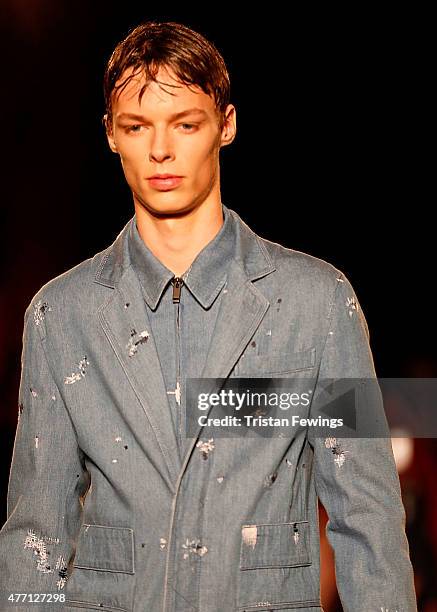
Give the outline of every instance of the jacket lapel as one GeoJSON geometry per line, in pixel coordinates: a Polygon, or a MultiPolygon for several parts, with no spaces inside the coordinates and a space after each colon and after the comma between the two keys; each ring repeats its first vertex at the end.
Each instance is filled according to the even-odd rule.
{"type": "MultiPolygon", "coordinates": [[[[276,268],[261,240],[233,210],[228,210],[233,218],[235,233],[235,254],[228,271],[226,287],[226,294],[222,294],[220,306],[205,363],[200,378],[210,379],[207,388],[202,388],[203,392],[212,393],[220,392],[220,380],[227,378],[262,321],[270,306],[269,300],[252,282],[273,272],[276,268]]],[[[204,427],[198,425],[194,429],[194,437],[187,439],[181,472],[183,472],[204,427]]]]}
{"type": "MultiPolygon", "coordinates": [[[[269,301],[252,283],[247,277],[240,265],[234,261],[231,265],[226,286],[227,293],[221,296],[221,302],[216,323],[209,347],[205,364],[200,378],[209,379],[206,387],[202,386],[202,392],[209,393],[219,393],[221,386],[219,379],[226,379],[262,321],[270,305],[269,301]]],[[[195,445],[202,432],[203,426],[195,425],[193,437],[187,438],[182,468],[183,472],[195,445]]]]}
{"type": "Polygon", "coordinates": [[[181,466],[176,437],[172,422],[169,404],[159,358],[151,329],[146,306],[139,282],[130,263],[128,240],[130,225],[136,221],[133,215],[114,241],[103,253],[93,281],[112,289],[109,299],[100,307],[98,314],[99,321],[111,348],[114,352],[124,373],[132,387],[139,401],[140,411],[138,404],[124,404],[124,417],[129,424],[144,452],[155,464],[172,492],[181,466]],[[145,415],[150,427],[145,427],[142,423],[145,415]],[[153,453],[154,446],[159,452],[153,453]]]}
{"type": "Polygon", "coordinates": [[[133,268],[128,268],[122,277],[110,298],[99,312],[99,319],[108,340],[114,350],[127,378],[132,386],[144,412],[139,414],[137,405],[131,406],[125,405],[126,417],[131,419],[133,429],[148,456],[151,452],[150,436],[154,436],[166,464],[166,480],[171,489],[180,469],[180,458],[177,452],[178,447],[171,417],[169,404],[159,358],[151,329],[143,296],[137,282],[133,268]],[[142,427],[141,421],[145,414],[151,428],[142,427]]]}

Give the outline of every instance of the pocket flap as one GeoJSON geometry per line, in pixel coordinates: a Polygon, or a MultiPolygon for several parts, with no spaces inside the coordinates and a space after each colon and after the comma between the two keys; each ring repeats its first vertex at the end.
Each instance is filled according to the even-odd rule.
{"type": "Polygon", "coordinates": [[[314,367],[316,363],[316,347],[311,347],[307,349],[299,352],[292,352],[275,354],[273,353],[263,355],[247,354],[240,358],[239,369],[240,374],[247,372],[258,373],[289,373],[314,367]]]}
{"type": "Polygon", "coordinates": [[[77,568],[119,572],[130,574],[134,574],[134,550],[133,529],[124,527],[117,527],[88,524],[82,524],[78,540],[77,550],[73,566],[77,568]]]}
{"type": "Polygon", "coordinates": [[[285,523],[242,525],[242,536],[240,554],[240,569],[244,570],[249,569],[291,567],[311,565],[309,538],[309,524],[307,520],[285,523]]]}

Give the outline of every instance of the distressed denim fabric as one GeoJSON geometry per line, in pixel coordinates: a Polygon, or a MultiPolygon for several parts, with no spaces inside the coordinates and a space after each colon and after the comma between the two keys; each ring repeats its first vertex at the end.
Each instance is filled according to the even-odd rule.
{"type": "MultiPolygon", "coordinates": [[[[174,386],[175,367],[162,339],[154,338],[153,329],[163,329],[144,297],[148,284],[141,281],[129,248],[135,217],[131,218],[110,246],[45,284],[33,297],[25,313],[18,421],[8,489],[7,521],[0,532],[0,591],[3,599],[7,593],[57,593],[66,597],[64,609],[133,612],[242,612],[296,609],[321,612],[320,591],[318,496],[328,512],[327,535],[335,553],[337,587],[345,612],[417,612],[413,575],[405,529],[405,515],[390,439],[320,439],[299,428],[294,437],[213,438],[209,427],[200,427],[180,452],[167,390],[174,386]]],[[[203,378],[254,377],[292,378],[297,390],[314,380],[314,397],[320,381],[329,378],[375,378],[368,327],[355,291],[346,275],[328,262],[256,236],[235,211],[225,207],[234,237],[233,257],[228,260],[225,283],[219,291],[215,321],[209,336],[185,334],[185,352],[199,351],[199,361],[194,357],[191,373],[200,368],[203,378]]],[[[217,255],[207,249],[198,262],[200,278],[208,278],[208,261],[217,255]]],[[[54,610],[55,606],[24,603],[17,610],[54,610]]],[[[199,282],[192,286],[194,298],[204,286],[199,282]]],[[[382,402],[378,417],[385,419],[382,402]]]]}

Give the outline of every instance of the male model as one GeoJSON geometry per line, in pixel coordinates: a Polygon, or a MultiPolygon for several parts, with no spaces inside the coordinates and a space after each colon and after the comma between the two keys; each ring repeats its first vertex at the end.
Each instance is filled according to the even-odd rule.
{"type": "MultiPolygon", "coordinates": [[[[367,324],[349,279],[330,263],[258,237],[220,198],[219,151],[235,139],[236,109],[229,101],[229,77],[221,55],[207,39],[182,24],[147,22],[134,29],[112,53],[105,76],[105,125],[109,146],[119,157],[134,200],[135,213],[109,247],[44,285],[32,299],[25,313],[18,423],[8,493],[7,521],[0,533],[1,611],[14,602],[24,610],[82,609],[114,612],[234,612],[302,610],[320,612],[318,496],[329,514],[327,533],[335,554],[337,584],[345,612],[413,612],[417,610],[400,488],[389,437],[319,437],[303,426],[292,436],[216,436],[208,426],[199,426],[193,437],[186,437],[187,379],[290,378],[300,390],[313,379],[376,379],[367,324]]],[[[103,214],[110,214],[114,202],[98,202],[103,214]]]]}

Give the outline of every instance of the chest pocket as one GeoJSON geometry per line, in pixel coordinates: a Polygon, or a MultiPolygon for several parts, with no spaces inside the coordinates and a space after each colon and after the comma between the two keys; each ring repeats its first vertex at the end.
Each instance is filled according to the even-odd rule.
{"type": "Polygon", "coordinates": [[[298,352],[288,352],[273,354],[259,355],[247,353],[241,357],[235,369],[235,376],[243,377],[270,376],[296,373],[314,368],[316,364],[316,347],[312,347],[298,352]]]}
{"type": "Polygon", "coordinates": [[[134,533],[132,528],[87,524],[83,524],[79,534],[76,555],[74,561],[72,574],[68,579],[66,585],[66,604],[71,607],[98,609],[102,611],[112,610],[131,612],[133,608],[134,582],[134,533]]]}

